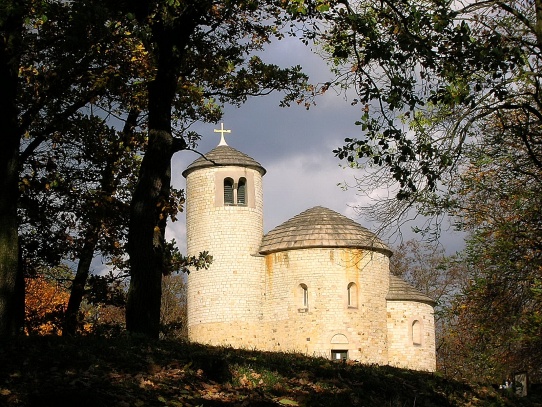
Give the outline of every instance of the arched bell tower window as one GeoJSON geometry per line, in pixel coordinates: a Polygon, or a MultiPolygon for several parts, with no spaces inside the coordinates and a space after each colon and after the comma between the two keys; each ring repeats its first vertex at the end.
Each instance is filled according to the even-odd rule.
{"type": "Polygon", "coordinates": [[[224,181],[224,205],[234,205],[234,183],[233,179],[229,178],[225,178],[224,181]]]}
{"type": "Polygon", "coordinates": [[[247,207],[254,208],[257,202],[256,197],[256,184],[254,174],[248,171],[240,169],[227,169],[223,171],[217,171],[215,178],[215,207],[247,207]]]}
{"type": "Polygon", "coordinates": [[[243,177],[239,179],[237,191],[237,205],[246,206],[247,202],[246,197],[246,178],[243,177]]]}

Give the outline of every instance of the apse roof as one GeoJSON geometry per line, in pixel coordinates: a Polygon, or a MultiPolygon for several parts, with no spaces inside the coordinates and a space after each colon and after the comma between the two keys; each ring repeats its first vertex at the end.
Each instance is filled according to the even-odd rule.
{"type": "Polygon", "coordinates": [[[260,172],[262,176],[267,172],[257,161],[245,154],[227,145],[219,145],[208,153],[192,162],[182,174],[185,177],[194,170],[207,167],[220,166],[239,166],[252,168],[260,172]]]}
{"type": "Polygon", "coordinates": [[[436,301],[424,294],[400,278],[394,275],[390,274],[390,284],[388,293],[385,300],[392,301],[399,301],[403,300],[420,302],[428,304],[434,306],[436,305],[436,301]]]}
{"type": "Polygon", "coordinates": [[[390,256],[392,252],[375,234],[354,221],[336,212],[324,207],[318,206],[307,210],[290,219],[267,233],[263,238],[259,253],[264,254],[294,249],[322,247],[337,247],[360,248],[380,251],[390,256]]]}

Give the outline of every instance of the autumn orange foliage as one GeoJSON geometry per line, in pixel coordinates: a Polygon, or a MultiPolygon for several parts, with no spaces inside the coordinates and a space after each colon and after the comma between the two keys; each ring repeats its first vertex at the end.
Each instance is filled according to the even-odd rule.
{"type": "Polygon", "coordinates": [[[53,334],[61,334],[62,330],[62,326],[63,314],[69,298],[69,291],[63,287],[58,282],[41,277],[26,278],[25,315],[25,333],[42,335],[53,334]]]}

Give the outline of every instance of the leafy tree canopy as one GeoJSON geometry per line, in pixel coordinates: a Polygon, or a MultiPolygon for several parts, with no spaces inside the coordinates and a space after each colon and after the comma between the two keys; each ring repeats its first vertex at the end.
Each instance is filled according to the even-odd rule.
{"type": "MultiPolygon", "coordinates": [[[[0,251],[0,284],[9,301],[0,303],[0,335],[14,333],[18,328],[14,322],[15,303],[22,304],[16,284],[18,274],[17,203],[22,226],[22,255],[35,264],[56,264],[67,257],[80,261],[76,277],[84,284],[91,258],[97,251],[118,260],[126,239],[128,206],[132,208],[130,215],[132,280],[145,273],[153,274],[153,283],[147,287],[159,287],[157,277],[186,266],[204,267],[211,258],[204,252],[199,258],[184,258],[163,239],[167,218],[173,219],[183,201],[182,193],[170,190],[169,163],[174,152],[194,146],[198,136],[187,130],[195,120],[218,121],[225,103],[241,104],[249,97],[280,90],[285,92],[285,105],[296,99],[307,90],[307,79],[300,67],[282,68],[265,62],[256,55],[273,37],[282,38],[284,26],[297,18],[287,13],[288,5],[271,2],[221,1],[165,1],[74,2],[29,0],[22,2],[6,2],[1,5],[0,86],[3,95],[1,112],[6,134],[2,139],[0,178],[5,186],[0,205],[3,228],[0,251]]],[[[159,296],[158,289],[153,296],[154,304],[159,296]]]]}
{"type": "MultiPolygon", "coordinates": [[[[480,146],[473,146],[466,153],[470,163],[462,175],[457,189],[455,211],[459,226],[469,233],[464,257],[471,270],[470,283],[454,303],[453,311],[458,323],[451,333],[469,333],[465,342],[470,346],[463,350],[464,359],[479,360],[487,373],[492,371],[505,375],[511,371],[526,370],[537,376],[542,365],[541,344],[542,324],[542,231],[540,223],[542,168],[530,156],[529,148],[536,152],[540,145],[540,131],[536,128],[531,128],[528,138],[537,142],[531,147],[523,143],[520,130],[530,120],[517,112],[509,112],[495,121],[486,123],[480,146]],[[468,354],[469,347],[476,350],[477,355],[468,354]]],[[[469,366],[480,371],[481,366],[469,366]]]]}
{"type": "Polygon", "coordinates": [[[396,217],[402,215],[406,206],[416,204],[428,214],[445,211],[450,205],[447,195],[464,160],[465,149],[480,142],[478,137],[486,120],[496,120],[508,112],[523,116],[526,120],[522,132],[518,133],[532,160],[539,160],[533,146],[537,143],[525,129],[540,126],[542,114],[540,95],[540,65],[542,61],[541,6],[538,1],[491,1],[469,2],[442,0],[421,1],[419,0],[388,1],[338,2],[328,17],[332,25],[321,37],[330,62],[335,68],[338,80],[327,85],[356,90],[356,97],[351,103],[360,105],[359,136],[346,139],[344,146],[334,152],[353,166],[361,166],[377,175],[367,182],[357,185],[365,190],[388,186],[396,190],[390,200],[380,200],[372,215],[385,221],[391,210],[396,217]]]}

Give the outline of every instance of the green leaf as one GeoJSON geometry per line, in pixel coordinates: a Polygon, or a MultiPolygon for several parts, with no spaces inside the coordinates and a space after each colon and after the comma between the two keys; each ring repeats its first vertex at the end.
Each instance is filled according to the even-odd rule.
{"type": "Polygon", "coordinates": [[[316,8],[318,12],[325,12],[329,11],[330,7],[330,4],[328,2],[324,2],[319,4],[318,4],[316,8]]]}

